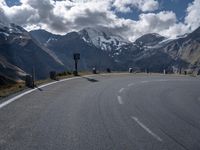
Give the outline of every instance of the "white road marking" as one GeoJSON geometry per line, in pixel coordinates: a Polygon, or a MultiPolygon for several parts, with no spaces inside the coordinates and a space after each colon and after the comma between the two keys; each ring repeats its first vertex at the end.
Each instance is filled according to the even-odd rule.
{"type": "Polygon", "coordinates": [[[159,80],[154,80],[157,82],[162,82],[171,81],[166,79],[161,79],[159,80]]]}
{"type": "MultiPolygon", "coordinates": [[[[73,78],[62,79],[62,80],[49,83],[42,85],[37,88],[33,89],[27,91],[12,98],[0,104],[0,109],[1,109],[6,106],[20,98],[35,91],[39,88],[41,88],[51,85],[61,82],[67,81],[70,80],[79,79],[82,77],[71,77],[73,78]]],[[[82,76],[85,77],[91,77],[95,75],[85,75],[87,76],[82,76]]]]}
{"type": "Polygon", "coordinates": [[[200,101],[200,97],[198,97],[198,101],[200,101]]]}
{"type": "Polygon", "coordinates": [[[123,103],[123,101],[121,97],[122,96],[118,96],[117,98],[120,105],[124,104],[123,103]]]}
{"type": "Polygon", "coordinates": [[[115,75],[127,75],[131,73],[106,73],[102,74],[99,74],[104,76],[115,75]]]}
{"type": "Polygon", "coordinates": [[[126,88],[121,88],[119,91],[119,93],[122,93],[125,89],[126,88]]]}
{"type": "Polygon", "coordinates": [[[21,94],[14,97],[6,101],[1,104],[0,105],[0,109],[4,107],[18,99],[24,96],[25,95],[29,94],[30,93],[31,93],[37,89],[33,89],[31,90],[30,90],[21,94]]]}
{"type": "Polygon", "coordinates": [[[150,81],[141,81],[141,83],[148,83],[150,81]]]}
{"type": "Polygon", "coordinates": [[[164,141],[159,137],[159,136],[154,133],[147,127],[141,122],[139,121],[137,117],[132,117],[134,116],[130,117],[138,124],[148,133],[153,137],[160,142],[164,141]]]}
{"type": "Polygon", "coordinates": [[[130,87],[134,85],[136,83],[132,83],[128,84],[128,87],[130,87]]]}

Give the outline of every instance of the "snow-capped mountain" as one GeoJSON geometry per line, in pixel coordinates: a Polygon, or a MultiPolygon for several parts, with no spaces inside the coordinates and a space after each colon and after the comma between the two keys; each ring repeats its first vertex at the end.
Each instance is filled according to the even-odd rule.
{"type": "Polygon", "coordinates": [[[119,49],[121,47],[130,43],[128,40],[126,40],[120,36],[116,34],[111,33],[108,29],[104,28],[97,28],[99,29],[91,28],[86,28],[78,32],[83,40],[88,43],[93,45],[102,50],[107,51],[112,51],[114,49],[119,49]]]}
{"type": "MultiPolygon", "coordinates": [[[[103,28],[86,28],[78,32],[72,32],[60,37],[56,37],[56,40],[48,40],[54,38],[50,32],[46,39],[43,43],[50,49],[56,53],[63,62],[68,62],[64,65],[70,64],[71,55],[75,52],[81,52],[83,56],[84,64],[83,69],[88,69],[95,65],[94,61],[90,62],[91,59],[96,58],[101,59],[102,61],[110,59],[110,63],[108,63],[108,66],[112,66],[113,69],[118,70],[127,70],[127,66],[139,68],[144,71],[146,67],[154,71],[159,72],[165,69],[169,69],[180,64],[186,68],[193,62],[189,61],[189,62],[185,59],[183,59],[182,54],[183,54],[182,47],[185,47],[190,40],[194,41],[194,36],[197,40],[200,34],[196,31],[183,37],[179,37],[176,39],[167,39],[167,38],[155,33],[146,34],[139,38],[135,42],[131,42],[109,31],[109,29],[103,28]],[[100,58],[97,53],[102,53],[104,57],[100,58]],[[90,56],[89,59],[85,60],[87,55],[90,56]],[[184,44],[179,41],[185,41],[184,44]]],[[[38,34],[38,36],[33,36],[37,39],[40,39],[41,34],[38,34]]],[[[104,64],[101,68],[105,68],[107,64],[104,64]]],[[[185,52],[184,56],[187,55],[185,52]]],[[[188,52],[188,50],[185,51],[188,52]]]]}
{"type": "Polygon", "coordinates": [[[44,30],[37,30],[29,32],[18,26],[13,24],[6,25],[0,24],[0,68],[4,68],[0,72],[0,76],[4,75],[11,79],[11,74],[15,74],[19,71],[21,75],[31,72],[31,67],[36,65],[36,71],[40,74],[37,74],[38,78],[47,77],[50,70],[55,70],[57,71],[65,69],[69,70],[73,70],[74,66],[73,53],[77,52],[81,54],[81,59],[79,63],[79,70],[91,70],[94,66],[100,70],[104,70],[109,67],[113,70],[121,70],[119,71],[127,70],[128,67],[138,68],[138,70],[143,70],[148,69],[154,72],[162,72],[164,68],[169,71],[180,68],[189,69],[198,73],[200,69],[200,28],[189,34],[181,37],[177,37],[177,39],[169,39],[154,33],[144,35],[133,42],[126,40],[120,36],[109,31],[109,29],[101,28],[103,29],[86,28],[78,32],[71,32],[64,35],[55,35],[44,30]]]}
{"type": "Polygon", "coordinates": [[[200,69],[200,27],[196,29],[196,30],[189,34],[183,37],[179,37],[165,44],[164,43],[160,49],[167,54],[172,58],[175,60],[179,60],[177,64],[175,65],[186,69],[192,70],[190,71],[194,70],[196,71],[200,69]],[[183,63],[179,62],[182,61],[183,63]]]}
{"type": "Polygon", "coordinates": [[[146,34],[142,36],[135,41],[135,44],[142,46],[150,46],[148,47],[154,46],[166,39],[167,39],[167,38],[155,33],[149,33],[151,34],[146,34]]]}

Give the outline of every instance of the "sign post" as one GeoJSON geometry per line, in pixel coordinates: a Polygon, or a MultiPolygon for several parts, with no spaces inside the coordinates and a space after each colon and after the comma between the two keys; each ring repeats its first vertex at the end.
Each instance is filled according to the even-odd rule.
{"type": "Polygon", "coordinates": [[[80,60],[80,53],[74,53],[73,55],[75,63],[75,68],[74,75],[77,76],[78,74],[78,60],[80,60]]]}
{"type": "Polygon", "coordinates": [[[35,86],[35,67],[33,67],[32,70],[32,88],[36,87],[35,86]]]}

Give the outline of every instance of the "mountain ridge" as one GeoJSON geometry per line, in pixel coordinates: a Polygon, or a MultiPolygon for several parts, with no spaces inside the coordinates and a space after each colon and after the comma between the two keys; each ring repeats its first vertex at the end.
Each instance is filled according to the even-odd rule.
{"type": "Polygon", "coordinates": [[[5,69],[1,69],[0,74],[8,78],[13,78],[9,72],[9,65],[12,72],[17,78],[12,80],[22,79],[26,74],[30,74],[32,67],[36,67],[37,74],[36,75],[38,79],[48,77],[49,71],[56,70],[54,71],[73,70],[74,66],[73,53],[77,52],[81,54],[81,59],[79,65],[80,70],[90,70],[94,67],[100,70],[104,70],[107,68],[111,68],[112,70],[125,71],[128,67],[137,68],[137,70],[143,71],[147,69],[153,72],[161,72],[165,69],[172,72],[181,68],[194,72],[199,72],[200,66],[200,27],[193,32],[188,34],[183,37],[179,37],[176,39],[167,39],[167,38],[155,33],[150,33],[142,36],[134,42],[131,42],[118,35],[111,32],[107,32],[105,28],[103,29],[85,28],[77,32],[71,32],[64,35],[55,35],[42,29],[28,32],[21,27],[14,24],[5,25],[0,22],[0,67],[5,69]],[[22,74],[17,73],[17,69],[22,74]]]}
{"type": "Polygon", "coordinates": [[[35,68],[36,72],[36,77],[39,79],[46,78],[48,75],[50,70],[54,70],[55,69],[60,70],[63,68],[61,64],[49,53],[48,52],[47,48],[38,43],[38,41],[31,37],[31,35],[26,30],[19,26],[12,24],[8,26],[3,26],[1,23],[0,34],[0,64],[2,69],[0,70],[0,74],[6,74],[8,78],[13,78],[14,81],[17,80],[11,75],[14,74],[20,79],[23,79],[26,74],[31,74],[33,66],[35,68]],[[22,70],[23,70],[24,74],[22,75],[21,75],[17,72],[16,67],[22,70]]]}

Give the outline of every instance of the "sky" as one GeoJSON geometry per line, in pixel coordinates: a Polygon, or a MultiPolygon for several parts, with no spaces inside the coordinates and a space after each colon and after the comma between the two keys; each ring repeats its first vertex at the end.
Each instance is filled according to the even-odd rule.
{"type": "Polygon", "coordinates": [[[109,28],[109,30],[124,37],[132,41],[141,36],[148,33],[156,33],[171,38],[189,33],[193,31],[200,26],[200,0],[0,0],[0,21],[7,23],[14,23],[23,27],[27,30],[44,29],[55,34],[65,34],[72,31],[78,31],[86,27],[92,27],[96,28],[103,27],[109,28]]]}

